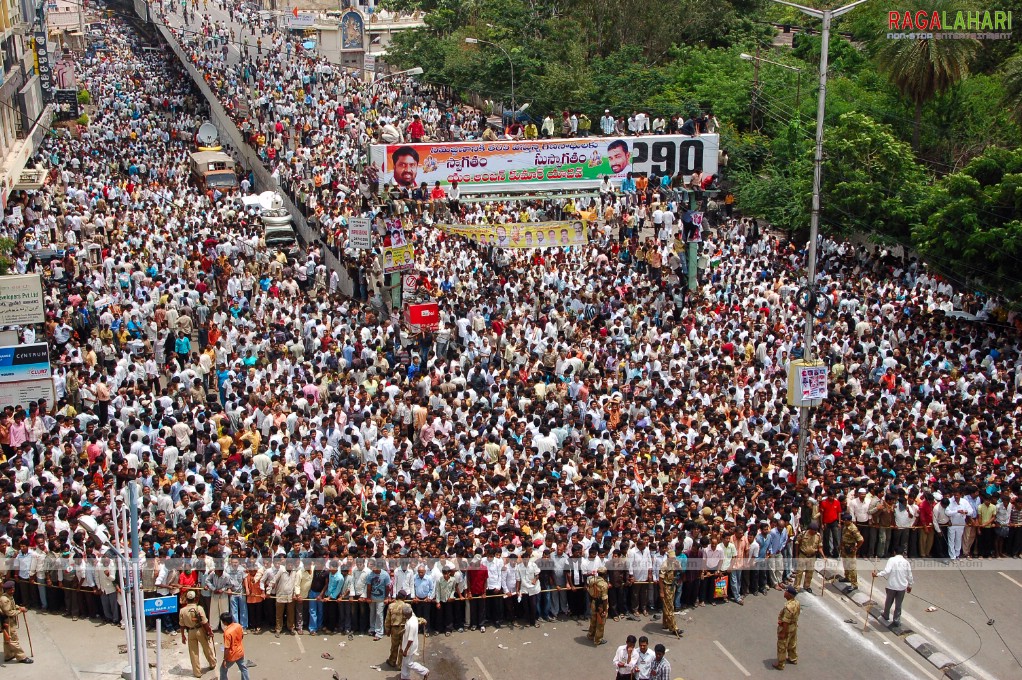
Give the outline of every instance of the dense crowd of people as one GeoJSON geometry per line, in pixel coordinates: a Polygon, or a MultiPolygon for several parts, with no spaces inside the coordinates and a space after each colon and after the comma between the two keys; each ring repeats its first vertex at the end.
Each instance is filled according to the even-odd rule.
{"type": "MultiPolygon", "coordinates": [[[[313,246],[290,259],[261,247],[257,217],[238,206],[238,191],[204,193],[189,182],[187,161],[202,106],[171,56],[139,50],[131,30],[112,18],[105,51],[83,60],[79,76],[95,102],[95,115],[83,130],[57,130],[44,141],[37,163],[50,171],[44,190],[10,197],[2,231],[15,241],[14,270],[45,273],[48,317],[44,327],[20,329],[23,342],[50,342],[57,402],[8,406],[0,417],[0,548],[21,604],[119,623],[122,617],[116,561],[77,521],[89,515],[114,530],[110,495],[124,497],[129,480],[141,485],[141,540],[146,594],[199,593],[211,621],[228,609],[244,628],[384,635],[383,604],[401,598],[437,633],[583,617],[590,608],[589,578],[606,568],[609,617],[637,617],[733,601],[790,583],[819,531],[822,555],[837,557],[844,525],[860,530],[862,557],[881,557],[906,548],[912,557],[1021,556],[1022,500],[1018,423],[1022,401],[1018,318],[996,300],[959,289],[915,260],[827,239],[821,242],[820,287],[833,309],[818,325],[818,354],[829,366],[830,396],[814,411],[805,481],[795,481],[798,412],[786,404],[787,366],[800,352],[803,316],[795,301],[805,256],[803,248],[747,219],[726,218],[702,235],[695,290],[690,290],[682,229],[685,207],[667,192],[578,203],[571,214],[606,210],[586,247],[498,251],[443,232],[419,209],[402,215],[405,238],[415,246],[420,287],[440,303],[439,328],[408,336],[373,301],[381,296],[379,268],[368,259],[364,295],[345,299],[313,246]],[[67,245],[65,256],[43,261],[45,243],[67,245]]],[[[397,211],[358,156],[374,127],[434,111],[429,94],[410,81],[377,85],[318,67],[273,31],[260,31],[264,55],[228,65],[215,22],[202,22],[202,35],[184,40],[228,104],[247,80],[252,104],[240,122],[282,183],[296,176],[318,188],[319,226],[343,250],[345,220],[367,214],[378,220],[397,211]]],[[[466,206],[474,221],[514,210],[566,210],[562,204],[466,206]]]]}

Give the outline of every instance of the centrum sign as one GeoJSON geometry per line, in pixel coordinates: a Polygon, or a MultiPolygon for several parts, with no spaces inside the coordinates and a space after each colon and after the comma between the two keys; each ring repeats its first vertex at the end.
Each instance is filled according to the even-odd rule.
{"type": "Polygon", "coordinates": [[[1010,39],[1012,30],[1012,11],[957,11],[953,12],[921,10],[915,11],[889,11],[888,16],[888,39],[974,39],[985,40],[1010,39]]]}

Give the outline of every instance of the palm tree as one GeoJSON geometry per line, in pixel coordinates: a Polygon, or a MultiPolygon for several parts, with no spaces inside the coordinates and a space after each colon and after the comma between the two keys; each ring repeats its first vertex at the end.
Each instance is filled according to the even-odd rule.
{"type": "Polygon", "coordinates": [[[1003,104],[1009,107],[1013,116],[1018,123],[1022,126],[1022,52],[1012,57],[1004,62],[1002,72],[1002,81],[1004,89],[1003,104]]]}
{"type": "MultiPolygon", "coordinates": [[[[980,44],[976,39],[888,39],[884,36],[879,38],[882,43],[876,53],[879,70],[886,75],[902,96],[910,100],[915,106],[912,146],[918,152],[922,106],[939,94],[950,88],[967,75],[971,59],[980,44]]],[[[919,3],[915,10],[924,10],[929,14],[935,11],[944,11],[951,17],[959,8],[959,4],[953,0],[930,0],[919,3]]]]}

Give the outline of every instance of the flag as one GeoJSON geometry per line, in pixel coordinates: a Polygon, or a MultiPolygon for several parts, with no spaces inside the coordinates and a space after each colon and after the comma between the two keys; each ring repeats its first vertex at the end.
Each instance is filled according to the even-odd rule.
{"type": "Polygon", "coordinates": [[[295,6],[292,10],[292,13],[295,18],[298,18],[299,14],[298,8],[296,7],[295,6]]]}

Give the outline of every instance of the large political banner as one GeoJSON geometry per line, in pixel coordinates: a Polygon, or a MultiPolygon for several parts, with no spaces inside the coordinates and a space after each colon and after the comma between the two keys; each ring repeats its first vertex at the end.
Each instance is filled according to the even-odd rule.
{"type": "Polygon", "coordinates": [[[395,184],[411,189],[425,182],[430,188],[437,182],[447,187],[456,180],[465,191],[476,192],[492,187],[497,190],[513,187],[532,186],[542,189],[598,187],[605,176],[610,176],[616,184],[630,172],[673,176],[679,171],[686,177],[696,169],[710,175],[717,172],[719,145],[719,135],[709,134],[696,137],[679,135],[663,136],[586,138],[548,140],[372,145],[371,160],[379,170],[381,183],[395,184]]]}
{"type": "Polygon", "coordinates": [[[447,233],[490,246],[517,249],[571,246],[579,246],[588,244],[588,225],[581,221],[523,223],[488,225],[439,224],[438,228],[447,233]]]}
{"type": "Polygon", "coordinates": [[[381,267],[384,274],[394,273],[413,269],[415,265],[414,258],[414,250],[411,244],[382,247],[381,259],[382,263],[381,267]]]}

